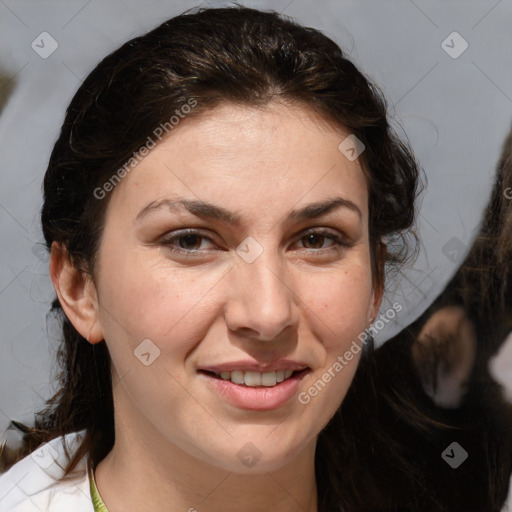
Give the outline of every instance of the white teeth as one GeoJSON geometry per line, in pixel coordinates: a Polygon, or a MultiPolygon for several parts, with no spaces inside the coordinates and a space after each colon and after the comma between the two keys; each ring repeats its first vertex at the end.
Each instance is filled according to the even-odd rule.
{"type": "Polygon", "coordinates": [[[261,386],[272,387],[281,382],[289,378],[293,372],[292,370],[277,370],[279,371],[274,371],[262,373],[255,371],[231,371],[233,372],[224,371],[220,373],[220,377],[224,380],[230,380],[236,384],[244,384],[247,386],[261,386]]]}
{"type": "Polygon", "coordinates": [[[246,371],[244,381],[245,385],[250,386],[260,386],[262,382],[262,377],[261,373],[254,371],[246,371]]]}
{"type": "Polygon", "coordinates": [[[234,371],[232,372],[231,373],[231,381],[236,384],[244,384],[244,372],[242,371],[234,371]]]}
{"type": "Polygon", "coordinates": [[[274,371],[275,372],[271,372],[263,373],[261,376],[261,384],[264,386],[274,386],[277,382],[276,372],[274,371]]]}

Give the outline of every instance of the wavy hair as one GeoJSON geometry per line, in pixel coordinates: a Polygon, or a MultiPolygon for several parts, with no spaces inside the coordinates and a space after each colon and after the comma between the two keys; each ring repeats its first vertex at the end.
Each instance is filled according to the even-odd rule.
{"type": "MultiPolygon", "coordinates": [[[[96,192],[154,135],[156,128],[166,123],[192,98],[197,104],[187,117],[197,116],[225,102],[258,107],[276,101],[305,105],[356,136],[367,148],[360,157],[368,188],[370,250],[373,280],[379,287],[385,285],[385,270],[399,269],[415,252],[417,240],[414,230],[417,197],[422,185],[419,167],[408,145],[397,136],[389,124],[386,101],[378,88],[351,62],[335,42],[317,30],[302,26],[280,14],[238,6],[190,10],[131,40],[104,58],[83,82],[70,103],[44,177],[44,201],[40,219],[48,250],[55,241],[65,246],[75,267],[94,278],[96,261],[109,195],[100,200],[96,192]]],[[[443,481],[424,478],[429,468],[411,463],[410,455],[423,456],[415,450],[418,436],[434,437],[447,429],[421,401],[422,393],[404,395],[403,384],[379,369],[372,342],[368,343],[344,402],[317,440],[316,465],[320,511],[403,510],[399,490],[405,487],[417,493],[408,502],[408,511],[444,510],[438,488],[443,481]],[[413,434],[396,437],[397,428],[413,434]]],[[[87,432],[77,450],[69,455],[63,478],[70,477],[78,462],[87,454],[96,466],[114,446],[114,410],[110,356],[105,341],[92,345],[75,330],[55,298],[51,309],[61,323],[63,340],[57,352],[58,390],[36,416],[33,428],[17,423],[24,433],[23,447],[4,466],[4,470],[46,441],[83,429],[87,432]]],[[[415,377],[404,362],[405,382],[415,382],[415,377]]]]}

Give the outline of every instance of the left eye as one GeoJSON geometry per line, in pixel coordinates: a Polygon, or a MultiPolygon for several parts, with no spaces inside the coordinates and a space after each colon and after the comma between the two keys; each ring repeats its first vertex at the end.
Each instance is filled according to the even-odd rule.
{"type": "MultiPolygon", "coordinates": [[[[300,240],[303,244],[307,245],[309,244],[316,247],[304,247],[307,249],[322,249],[327,247],[322,247],[325,241],[329,241],[334,242],[334,245],[344,245],[342,239],[338,236],[331,233],[327,233],[322,231],[314,231],[316,232],[311,232],[301,237],[300,240]],[[320,245],[320,247],[317,246],[320,245]]],[[[330,246],[333,246],[332,242],[330,246]]]]}

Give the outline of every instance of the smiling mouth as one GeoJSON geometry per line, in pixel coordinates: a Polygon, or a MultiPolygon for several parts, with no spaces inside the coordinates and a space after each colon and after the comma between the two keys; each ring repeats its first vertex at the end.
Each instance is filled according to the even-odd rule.
{"type": "Polygon", "coordinates": [[[204,370],[199,370],[199,372],[219,380],[229,381],[235,384],[246,387],[273,387],[290,379],[295,379],[300,378],[310,370],[309,368],[304,368],[306,369],[296,371],[288,370],[284,370],[272,371],[263,373],[254,371],[224,371],[220,373],[204,370]]]}

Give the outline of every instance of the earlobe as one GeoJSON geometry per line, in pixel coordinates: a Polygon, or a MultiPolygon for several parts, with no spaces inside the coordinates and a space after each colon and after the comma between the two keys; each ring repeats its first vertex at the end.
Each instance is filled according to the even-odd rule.
{"type": "Polygon", "coordinates": [[[103,336],[98,313],[99,309],[95,285],[90,276],[74,266],[66,247],[54,241],[51,248],[50,263],[50,276],[62,308],[67,317],[78,332],[92,344],[97,343],[103,340],[103,336]]]}

